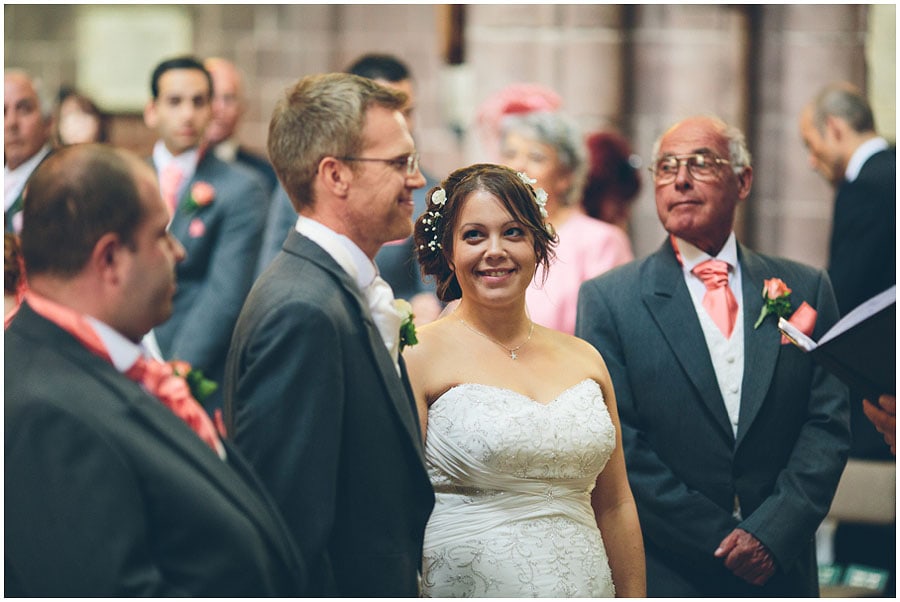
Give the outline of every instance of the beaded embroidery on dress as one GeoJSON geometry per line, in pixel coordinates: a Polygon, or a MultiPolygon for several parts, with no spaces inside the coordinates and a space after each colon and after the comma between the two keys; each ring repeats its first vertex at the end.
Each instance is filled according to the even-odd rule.
{"type": "Polygon", "coordinates": [[[615,448],[615,431],[597,382],[587,378],[544,405],[509,389],[476,384],[461,384],[445,392],[429,409],[426,442],[426,462],[437,501],[425,532],[422,590],[425,597],[612,597],[615,593],[604,545],[590,503],[590,492],[615,448]]]}

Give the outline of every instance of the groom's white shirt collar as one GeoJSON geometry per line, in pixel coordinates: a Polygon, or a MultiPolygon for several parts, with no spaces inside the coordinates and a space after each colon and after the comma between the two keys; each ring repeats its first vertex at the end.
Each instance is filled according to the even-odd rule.
{"type": "Polygon", "coordinates": [[[321,247],[355,280],[361,291],[365,292],[374,279],[377,273],[374,262],[349,238],[334,231],[318,221],[300,215],[295,226],[296,231],[310,239],[321,247]]]}

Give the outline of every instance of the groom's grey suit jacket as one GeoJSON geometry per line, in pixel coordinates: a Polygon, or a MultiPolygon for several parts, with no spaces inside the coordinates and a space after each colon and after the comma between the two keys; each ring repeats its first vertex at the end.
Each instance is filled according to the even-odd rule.
{"type": "Polygon", "coordinates": [[[620,413],[628,476],[638,507],[647,557],[648,596],[730,596],[745,595],[816,596],[818,592],[814,534],[829,507],[849,450],[848,403],[846,388],[794,345],[782,345],[775,316],[753,329],[763,303],[761,294],[764,279],[779,277],[792,289],[791,302],[795,309],[805,300],[819,312],[813,338],[819,338],[839,317],[833,292],[826,273],[791,261],[765,256],[738,245],[743,290],[744,368],[738,431],[733,434],[697,314],[671,245],[668,239],[656,253],[584,283],[580,289],[576,334],[592,343],[602,354],[610,370],[620,413]],[[763,588],[751,586],[736,578],[712,555],[723,538],[738,526],[754,535],[772,552],[779,570],[763,588]],[[737,498],[744,520],[732,515],[737,498]]]}
{"type": "Polygon", "coordinates": [[[402,378],[396,370],[355,281],[318,245],[291,229],[281,252],[253,286],[236,326],[226,370],[225,413],[229,432],[274,495],[310,569],[313,596],[416,596],[424,529],[435,499],[424,465],[423,444],[413,399],[401,357],[402,378]]]}

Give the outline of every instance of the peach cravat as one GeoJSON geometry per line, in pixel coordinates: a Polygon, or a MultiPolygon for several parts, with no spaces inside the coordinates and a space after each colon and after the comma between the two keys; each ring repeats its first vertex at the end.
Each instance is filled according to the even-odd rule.
{"type": "Polygon", "coordinates": [[[185,379],[175,375],[172,365],[160,361],[139,356],[138,360],[124,373],[128,378],[142,384],[145,389],[156,397],[175,414],[180,418],[206,443],[221,457],[223,449],[212,420],[192,395],[185,379]]]}
{"type": "Polygon", "coordinates": [[[167,206],[169,208],[170,216],[174,216],[178,203],[178,191],[184,175],[180,167],[174,161],[170,161],[163,169],[160,175],[160,189],[161,195],[167,206]]]}
{"type": "Polygon", "coordinates": [[[728,282],[728,264],[722,260],[711,259],[702,262],[693,268],[692,272],[702,280],[707,289],[703,299],[702,303],[708,314],[726,338],[730,338],[734,328],[738,311],[738,305],[728,282]]]}

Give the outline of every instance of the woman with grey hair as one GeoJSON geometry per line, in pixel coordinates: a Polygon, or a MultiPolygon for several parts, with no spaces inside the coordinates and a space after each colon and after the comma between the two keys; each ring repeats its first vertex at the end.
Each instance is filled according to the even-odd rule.
{"type": "Polygon", "coordinates": [[[533,322],[570,334],[574,333],[578,290],[582,282],[633,259],[630,241],[621,229],[586,215],[579,206],[585,167],[585,150],[583,138],[574,123],[560,112],[539,112],[508,115],[501,123],[501,158],[506,165],[536,180],[535,188],[544,188],[548,195],[546,206],[548,221],[554,227],[559,238],[553,270],[547,271],[540,267],[527,293],[527,306],[533,322]]]}

